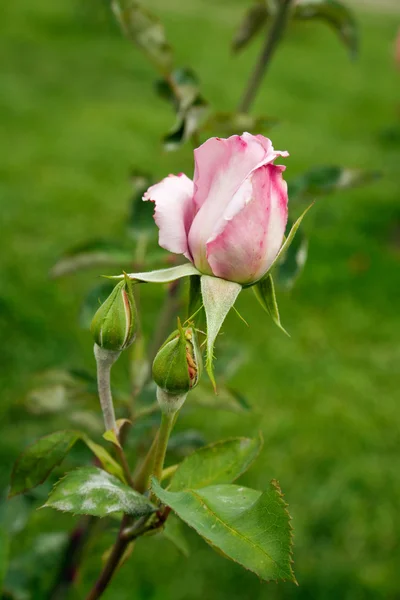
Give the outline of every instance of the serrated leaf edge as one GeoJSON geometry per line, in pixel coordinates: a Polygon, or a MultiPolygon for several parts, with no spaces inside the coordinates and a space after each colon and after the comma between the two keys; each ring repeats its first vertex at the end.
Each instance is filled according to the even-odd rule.
{"type": "MultiPolygon", "coordinates": [[[[292,567],[293,561],[293,528],[291,524],[292,518],[288,510],[288,505],[285,500],[279,484],[277,480],[271,480],[270,484],[278,494],[278,500],[288,516],[289,534],[290,538],[289,543],[289,567],[292,578],[291,580],[285,579],[286,578],[264,580],[252,569],[244,565],[233,557],[226,555],[229,560],[238,564],[243,568],[253,573],[259,577],[259,579],[267,583],[276,582],[274,583],[292,581],[295,585],[299,585],[297,581],[292,567]]],[[[189,523],[178,514],[173,507],[170,507],[174,514],[183,521],[201,537],[212,547],[216,547],[214,543],[205,536],[197,532],[196,528],[189,523]]],[[[215,518],[222,523],[222,525],[228,529],[232,529],[223,522],[198,495],[195,490],[186,490],[192,492],[193,496],[197,497],[201,505],[206,507],[215,518]]],[[[277,564],[276,562],[264,549],[260,548],[265,555],[274,563],[277,564]]],[[[250,541],[246,536],[238,535],[247,541],[250,541]]],[[[260,492],[260,496],[255,502],[259,499],[264,492],[260,492]]],[[[239,533],[234,530],[231,530],[236,534],[239,533]]],[[[153,476],[152,480],[158,481],[153,476]]],[[[184,490],[180,492],[170,492],[173,493],[180,493],[184,490]]],[[[158,497],[156,493],[152,487],[154,493],[158,497]]],[[[255,548],[256,544],[252,543],[255,548]]],[[[221,554],[225,554],[223,550],[221,554]]]]}

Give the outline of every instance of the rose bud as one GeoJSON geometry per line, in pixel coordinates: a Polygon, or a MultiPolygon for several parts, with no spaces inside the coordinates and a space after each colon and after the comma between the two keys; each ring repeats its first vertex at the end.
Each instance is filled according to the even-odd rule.
{"type": "Polygon", "coordinates": [[[169,336],[158,352],[154,360],[152,369],[153,379],[158,387],[157,395],[161,408],[165,412],[175,412],[183,403],[188,392],[198,384],[202,369],[202,360],[195,330],[191,327],[182,327],[178,320],[178,329],[169,336]]]}
{"type": "Polygon", "coordinates": [[[270,140],[262,136],[245,133],[241,136],[234,135],[227,139],[211,138],[194,151],[195,168],[193,181],[183,174],[177,176],[171,175],[149,189],[144,196],[144,200],[155,201],[155,220],[159,230],[159,245],[172,252],[185,255],[201,273],[245,285],[256,283],[269,270],[281,247],[287,222],[288,204],[287,186],[282,176],[285,167],[273,164],[276,158],[289,156],[287,152],[275,151],[270,140]]]}
{"type": "Polygon", "coordinates": [[[137,317],[136,308],[131,280],[125,275],[123,280],[118,283],[109,296],[96,312],[91,323],[91,332],[97,345],[101,348],[116,352],[121,351],[128,347],[134,341],[136,333],[137,317]]]}

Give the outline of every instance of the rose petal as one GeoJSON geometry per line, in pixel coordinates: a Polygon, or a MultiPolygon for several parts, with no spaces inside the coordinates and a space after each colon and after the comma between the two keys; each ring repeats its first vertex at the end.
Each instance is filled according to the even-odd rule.
{"type": "Polygon", "coordinates": [[[214,274],[218,277],[244,284],[256,281],[268,270],[281,246],[287,221],[288,207],[287,185],[282,176],[282,172],[285,167],[268,164],[257,169],[243,184],[233,199],[235,206],[241,205],[241,210],[232,214],[230,204],[223,217],[223,226],[219,225],[221,232],[207,243],[207,260],[214,274]]]}
{"type": "Polygon", "coordinates": [[[189,247],[195,263],[201,271],[212,274],[206,258],[206,244],[220,234],[225,226],[226,217],[233,218],[243,207],[243,199],[239,190],[243,183],[250,174],[263,165],[273,162],[277,156],[288,156],[287,152],[275,151],[270,140],[260,135],[254,136],[246,132],[241,136],[232,136],[228,139],[212,138],[195,150],[194,202],[198,211],[189,234],[189,247]]]}
{"type": "Polygon", "coordinates": [[[187,258],[192,259],[188,247],[188,233],[192,223],[195,213],[193,200],[194,186],[192,180],[182,173],[177,176],[170,175],[157,184],[150,187],[143,196],[143,200],[149,200],[155,202],[155,207],[154,218],[159,230],[159,245],[169,251],[178,254],[184,254],[187,258]]]}

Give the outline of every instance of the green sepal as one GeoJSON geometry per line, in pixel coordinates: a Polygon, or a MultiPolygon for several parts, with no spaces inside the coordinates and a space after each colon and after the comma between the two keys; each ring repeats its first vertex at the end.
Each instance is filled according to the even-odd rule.
{"type": "Polygon", "coordinates": [[[281,323],[272,275],[269,274],[257,283],[252,289],[257,299],[262,307],[270,316],[274,322],[284,333],[290,337],[289,333],[284,328],[281,323]]]}
{"type": "Polygon", "coordinates": [[[226,317],[229,311],[233,306],[242,288],[241,284],[206,275],[201,276],[201,289],[207,324],[207,346],[206,369],[215,390],[216,390],[216,383],[213,368],[213,356],[215,340],[226,317]]]}
{"type": "MultiPolygon", "coordinates": [[[[188,262],[180,265],[164,269],[155,270],[147,272],[133,273],[128,274],[129,278],[136,281],[148,283],[169,283],[181,278],[192,275],[200,275],[200,273],[192,263],[188,262]]],[[[120,279],[124,278],[124,275],[120,275],[116,276],[108,276],[109,279],[120,279]]]]}

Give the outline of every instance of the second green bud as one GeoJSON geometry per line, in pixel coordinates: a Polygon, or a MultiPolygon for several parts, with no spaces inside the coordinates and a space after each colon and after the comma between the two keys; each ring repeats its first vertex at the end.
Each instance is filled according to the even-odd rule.
{"type": "Polygon", "coordinates": [[[172,333],[161,347],[154,360],[152,370],[153,378],[158,387],[168,394],[175,395],[180,395],[187,394],[199,381],[202,369],[202,360],[196,332],[192,327],[182,327],[178,320],[178,329],[172,333]]]}

